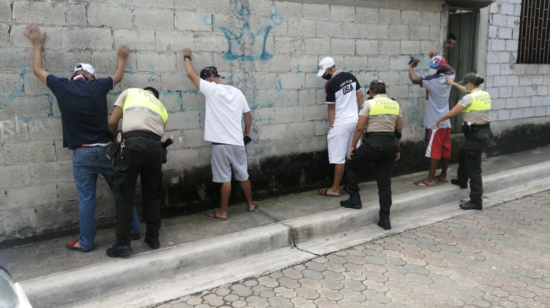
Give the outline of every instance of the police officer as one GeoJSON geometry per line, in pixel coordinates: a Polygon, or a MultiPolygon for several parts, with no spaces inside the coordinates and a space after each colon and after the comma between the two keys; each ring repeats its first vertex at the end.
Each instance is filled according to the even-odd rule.
{"type": "Polygon", "coordinates": [[[399,143],[401,139],[402,121],[399,104],[386,96],[386,84],[380,80],[373,80],[370,84],[370,94],[373,98],[366,101],[361,108],[358,121],[354,133],[348,158],[345,164],[348,182],[347,187],[350,198],[340,203],[342,207],[358,209],[362,208],[358,184],[358,173],[361,166],[374,161],[376,168],[376,178],[379,191],[379,197],[380,209],[378,226],[386,230],[391,230],[390,215],[390,208],[392,204],[391,179],[391,171],[395,168],[395,163],[400,157],[399,143]],[[366,138],[359,148],[355,147],[363,132],[366,126],[366,138]]]}
{"type": "Polygon", "coordinates": [[[168,116],[166,109],[159,99],[158,91],[150,87],[142,89],[132,88],[124,91],[118,98],[108,123],[111,134],[120,142],[120,155],[117,155],[114,165],[115,175],[115,184],[119,193],[116,200],[117,210],[116,243],[106,251],[108,257],[125,257],[132,254],[132,249],[130,243],[130,228],[132,207],[137,178],[140,177],[143,196],[143,216],[147,229],[144,242],[154,249],[158,249],[160,245],[159,238],[159,230],[161,225],[160,212],[160,205],[163,155],[164,151],[161,142],[168,116]],[[124,114],[124,120],[122,126],[124,132],[121,136],[117,132],[119,120],[124,114]]]}
{"type": "Polygon", "coordinates": [[[466,210],[482,210],[482,201],[483,191],[481,161],[483,149],[488,145],[492,138],[492,132],[490,128],[490,121],[491,99],[489,93],[478,88],[485,80],[475,73],[468,73],[462,82],[456,83],[447,77],[447,83],[456,87],[463,92],[467,93],[452,110],[435,122],[433,127],[437,127],[439,123],[456,115],[462,111],[464,123],[462,129],[466,140],[459,152],[459,164],[457,173],[458,178],[451,180],[452,184],[457,185],[464,189],[468,189],[468,179],[470,184],[470,200],[460,204],[460,208],[466,210]]]}

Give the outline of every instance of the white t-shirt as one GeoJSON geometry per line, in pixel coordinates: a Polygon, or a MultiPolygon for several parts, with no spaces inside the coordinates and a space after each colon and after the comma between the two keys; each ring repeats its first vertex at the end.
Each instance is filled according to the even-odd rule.
{"type": "Polygon", "coordinates": [[[200,79],[200,92],[205,95],[206,104],[205,123],[205,130],[204,137],[205,141],[234,145],[244,146],[243,136],[242,121],[243,114],[250,111],[247,101],[242,92],[238,89],[232,86],[213,83],[200,79]]]}
{"type": "MultiPolygon", "coordinates": [[[[424,87],[427,91],[427,104],[426,104],[424,120],[423,124],[425,128],[430,128],[435,122],[449,111],[449,99],[452,86],[447,84],[445,76],[449,76],[453,81],[455,78],[455,73],[448,71],[438,71],[436,74],[422,77],[421,80],[421,87],[424,87]]],[[[450,128],[451,126],[450,120],[446,120],[440,123],[439,128],[450,128]]]]}

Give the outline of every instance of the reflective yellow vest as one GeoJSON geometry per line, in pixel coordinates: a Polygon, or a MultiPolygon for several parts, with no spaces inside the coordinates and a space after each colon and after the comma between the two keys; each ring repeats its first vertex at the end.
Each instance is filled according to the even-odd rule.
{"type": "Polygon", "coordinates": [[[400,108],[399,104],[395,101],[389,98],[385,97],[379,97],[373,99],[369,101],[370,105],[369,117],[378,117],[382,116],[395,117],[399,117],[400,112],[400,108]]]}
{"type": "Polygon", "coordinates": [[[479,90],[473,92],[469,94],[473,99],[473,101],[471,105],[467,108],[462,111],[462,112],[467,113],[482,113],[480,114],[486,113],[490,110],[492,105],[491,102],[490,94],[485,91],[479,90]]]}
{"type": "Polygon", "coordinates": [[[128,89],[128,94],[125,101],[124,105],[123,114],[134,111],[144,111],[148,112],[157,117],[161,124],[165,125],[168,119],[168,114],[164,106],[153,94],[148,91],[136,88],[128,89]]]}

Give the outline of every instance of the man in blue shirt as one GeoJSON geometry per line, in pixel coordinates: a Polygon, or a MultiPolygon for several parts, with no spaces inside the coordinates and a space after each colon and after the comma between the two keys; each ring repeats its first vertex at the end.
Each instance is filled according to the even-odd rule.
{"type": "MultiPolygon", "coordinates": [[[[107,93],[123,79],[125,61],[130,52],[129,47],[122,45],[118,51],[118,65],[113,77],[105,78],[96,78],[94,69],[91,65],[84,63],[78,63],[75,67],[74,75],[70,79],[57,77],[48,73],[43,69],[42,60],[42,48],[46,38],[46,34],[40,32],[36,25],[29,25],[25,34],[34,46],[32,65],[34,74],[45,83],[55,96],[61,113],[63,137],[63,146],[75,151],[72,157],[73,165],[73,173],[79,196],[79,212],[80,238],[67,243],[67,249],[87,252],[92,250],[96,232],[95,217],[95,209],[97,178],[98,174],[102,174],[114,195],[116,191],[114,183],[114,172],[109,160],[106,155],[106,146],[110,144],[112,138],[108,128],[107,93]]],[[[133,238],[139,238],[140,232],[140,224],[134,207],[134,218],[132,226],[133,238]]]]}

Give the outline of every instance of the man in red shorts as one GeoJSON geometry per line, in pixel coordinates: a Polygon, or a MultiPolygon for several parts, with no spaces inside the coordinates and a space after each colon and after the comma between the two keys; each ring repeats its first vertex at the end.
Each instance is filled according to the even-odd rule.
{"type": "Polygon", "coordinates": [[[436,74],[420,77],[415,74],[414,69],[420,61],[417,57],[409,66],[409,77],[412,82],[426,89],[426,95],[427,101],[426,105],[423,125],[425,128],[425,136],[426,156],[431,159],[430,169],[428,176],[424,179],[414,182],[415,185],[426,186],[435,186],[435,180],[442,182],[448,182],[447,175],[447,171],[451,154],[451,142],[450,137],[451,129],[451,125],[449,120],[442,122],[438,128],[430,129],[431,126],[430,121],[444,115],[449,111],[449,99],[451,88],[446,82],[445,76],[448,76],[454,80],[455,76],[455,72],[453,68],[446,63],[446,59],[441,56],[434,56],[429,63],[430,68],[437,69],[436,74]],[[434,175],[441,159],[442,169],[440,175],[436,176],[434,175]]]}

